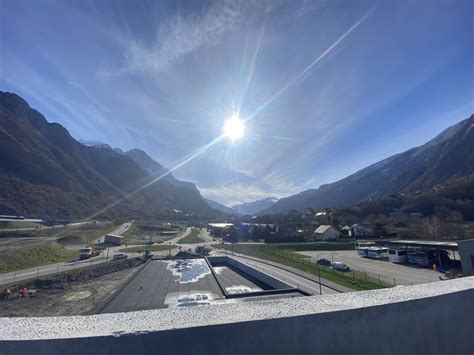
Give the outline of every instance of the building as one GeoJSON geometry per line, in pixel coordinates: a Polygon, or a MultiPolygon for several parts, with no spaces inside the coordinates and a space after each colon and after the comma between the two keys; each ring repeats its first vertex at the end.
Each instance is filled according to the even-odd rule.
{"type": "Polygon", "coordinates": [[[107,234],[104,238],[104,242],[107,244],[122,245],[124,237],[122,236],[110,234],[107,234]]]}
{"type": "Polygon", "coordinates": [[[461,260],[461,264],[464,277],[465,276],[474,276],[474,239],[470,239],[472,240],[457,241],[459,253],[461,260]]]}
{"type": "Polygon", "coordinates": [[[321,224],[330,222],[329,221],[329,216],[327,212],[325,211],[322,211],[315,213],[313,217],[316,222],[321,224]]]}
{"type": "Polygon", "coordinates": [[[348,226],[345,226],[341,228],[341,232],[342,236],[347,237],[352,237],[352,228],[348,226]]]}
{"type": "Polygon", "coordinates": [[[361,237],[374,236],[374,227],[370,225],[360,224],[354,224],[352,227],[352,236],[355,237],[361,237]]]}
{"type": "Polygon", "coordinates": [[[338,229],[331,225],[321,225],[314,231],[313,236],[315,239],[320,240],[333,240],[337,239],[340,235],[340,231],[338,229]]]}
{"type": "Polygon", "coordinates": [[[303,215],[312,216],[315,214],[315,210],[314,209],[310,207],[306,207],[303,211],[303,215]]]}

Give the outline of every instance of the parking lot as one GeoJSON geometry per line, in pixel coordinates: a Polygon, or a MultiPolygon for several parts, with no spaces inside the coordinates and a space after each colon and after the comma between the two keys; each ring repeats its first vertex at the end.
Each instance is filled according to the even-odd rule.
{"type": "Polygon", "coordinates": [[[355,250],[342,251],[303,251],[297,253],[311,257],[312,261],[316,261],[316,259],[327,259],[334,262],[338,261],[343,262],[353,269],[367,273],[371,275],[379,275],[384,282],[391,283],[395,282],[398,285],[406,285],[427,283],[435,281],[439,281],[439,277],[443,274],[431,270],[415,266],[403,264],[403,265],[381,260],[377,260],[360,257],[355,250]]]}

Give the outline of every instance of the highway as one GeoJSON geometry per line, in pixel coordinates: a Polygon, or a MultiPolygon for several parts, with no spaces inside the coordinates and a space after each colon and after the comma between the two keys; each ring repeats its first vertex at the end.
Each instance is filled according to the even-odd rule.
{"type": "MultiPolygon", "coordinates": [[[[108,260],[105,250],[100,256],[85,260],[73,260],[57,263],[45,265],[37,267],[13,271],[8,273],[0,274],[0,285],[12,283],[32,278],[56,273],[102,263],[108,261],[112,260],[113,254],[115,248],[111,248],[110,247],[108,260]],[[111,249],[113,253],[110,253],[111,249]]],[[[132,222],[128,222],[121,225],[110,234],[121,234],[127,231],[131,226],[132,222]]],[[[103,239],[103,236],[97,240],[103,239]]],[[[119,249],[122,247],[116,247],[119,249]]]]}
{"type": "MultiPolygon", "coordinates": [[[[98,223],[95,221],[86,221],[84,222],[78,222],[67,224],[48,226],[30,227],[22,228],[18,228],[0,229],[0,233],[7,232],[15,232],[30,231],[47,230],[51,229],[68,228],[74,228],[92,224],[94,225],[98,223]]],[[[27,221],[31,221],[29,220],[20,220],[19,222],[27,221]]],[[[12,220],[7,220],[7,221],[12,222],[12,220]]],[[[0,220],[0,221],[4,221],[6,220],[0,220]]],[[[34,221],[36,220],[31,220],[34,221]]]]}
{"type": "Polygon", "coordinates": [[[240,262],[248,265],[254,268],[289,284],[294,287],[299,288],[299,289],[312,295],[327,294],[335,294],[340,292],[328,287],[324,286],[322,282],[321,289],[318,281],[312,281],[290,272],[280,268],[264,263],[254,260],[250,260],[246,258],[240,257],[236,255],[231,256],[240,262]]]}

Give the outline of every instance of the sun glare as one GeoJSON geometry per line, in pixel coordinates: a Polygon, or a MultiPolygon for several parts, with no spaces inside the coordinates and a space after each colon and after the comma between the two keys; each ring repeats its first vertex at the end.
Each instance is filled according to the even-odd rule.
{"type": "Polygon", "coordinates": [[[232,143],[242,138],[245,130],[245,126],[243,121],[236,115],[233,115],[233,116],[226,120],[226,121],[223,127],[223,135],[229,138],[232,143]]]}

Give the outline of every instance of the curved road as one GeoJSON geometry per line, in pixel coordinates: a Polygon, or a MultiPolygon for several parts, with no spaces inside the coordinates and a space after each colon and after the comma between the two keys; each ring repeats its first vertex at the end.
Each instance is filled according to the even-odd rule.
{"type": "MultiPolygon", "coordinates": [[[[37,267],[13,271],[8,273],[0,274],[0,285],[3,285],[37,277],[75,269],[101,263],[112,260],[113,254],[110,254],[108,260],[103,252],[102,255],[86,260],[73,260],[57,263],[45,265],[37,267]]],[[[121,234],[126,232],[131,226],[133,222],[128,222],[119,226],[119,227],[109,234],[121,234]]],[[[103,236],[94,242],[96,242],[101,239],[103,240],[104,236],[103,236]]]]}

